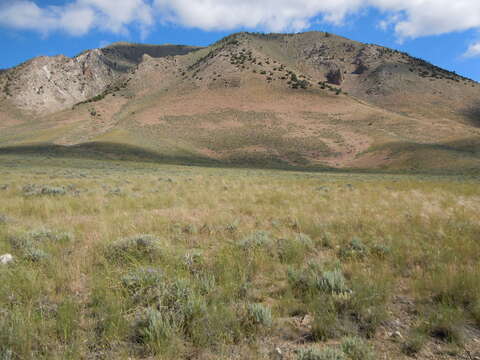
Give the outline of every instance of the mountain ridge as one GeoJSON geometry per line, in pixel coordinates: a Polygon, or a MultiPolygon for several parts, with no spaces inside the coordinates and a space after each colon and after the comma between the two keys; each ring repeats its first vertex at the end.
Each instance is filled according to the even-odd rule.
{"type": "MultiPolygon", "coordinates": [[[[310,32],[298,34],[265,34],[243,33],[232,34],[208,47],[191,47],[183,45],[147,45],[116,43],[101,49],[88,50],[74,57],[37,58],[0,74],[0,89],[4,89],[0,102],[0,146],[12,146],[45,141],[66,146],[98,141],[140,146],[167,156],[199,156],[226,163],[281,162],[295,166],[327,166],[343,168],[411,168],[420,163],[427,167],[455,169],[459,152],[451,151],[444,165],[414,160],[426,151],[444,157],[445,148],[419,146],[423,144],[437,144],[480,136],[478,125],[480,87],[478,83],[401,52],[376,45],[362,43],[324,32],[310,32]],[[417,152],[409,150],[400,154],[392,149],[413,147],[384,146],[397,143],[419,144],[417,152]]],[[[462,159],[473,169],[480,164],[475,154],[462,159]]]]}

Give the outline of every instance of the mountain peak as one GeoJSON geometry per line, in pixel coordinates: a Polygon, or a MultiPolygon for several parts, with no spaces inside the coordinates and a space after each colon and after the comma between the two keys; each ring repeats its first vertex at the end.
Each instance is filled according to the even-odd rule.
{"type": "Polygon", "coordinates": [[[194,151],[198,156],[225,161],[239,161],[243,159],[293,164],[327,164],[334,167],[380,164],[391,166],[394,158],[402,166],[399,155],[427,149],[425,144],[458,144],[457,139],[478,134],[479,84],[404,53],[381,46],[362,43],[324,32],[308,32],[295,34],[271,34],[241,33],[233,34],[206,48],[178,45],[150,45],[119,42],[100,49],[88,50],[73,58],[62,56],[37,58],[9,71],[0,72],[0,119],[7,117],[12,124],[28,118],[58,129],[58,135],[48,133],[47,139],[57,144],[76,144],[99,139],[148,147],[163,154],[190,154],[194,151]]]}

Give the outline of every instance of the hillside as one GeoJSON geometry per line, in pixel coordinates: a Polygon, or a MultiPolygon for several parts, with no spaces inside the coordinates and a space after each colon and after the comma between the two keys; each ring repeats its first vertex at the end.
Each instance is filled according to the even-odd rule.
{"type": "Polygon", "coordinates": [[[63,56],[37,58],[0,74],[0,86],[3,90],[0,105],[0,146],[14,152],[19,150],[46,151],[53,145],[61,145],[56,152],[88,156],[141,157],[160,161],[270,167],[343,168],[430,171],[472,171],[480,168],[480,87],[478,83],[391,49],[353,41],[327,33],[310,32],[301,34],[234,34],[206,48],[165,45],[161,46],[139,45],[121,43],[85,52],[72,59],[63,56]]]}

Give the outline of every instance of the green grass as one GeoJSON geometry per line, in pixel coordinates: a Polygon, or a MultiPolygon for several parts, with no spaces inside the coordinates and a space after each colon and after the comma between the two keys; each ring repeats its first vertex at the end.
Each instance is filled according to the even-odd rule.
{"type": "Polygon", "coordinates": [[[0,154],[0,254],[11,253],[16,261],[0,268],[0,359],[76,359],[81,358],[132,359],[149,358],[168,359],[264,359],[276,343],[290,359],[372,359],[385,352],[393,358],[435,350],[436,354],[461,354],[476,343],[476,329],[480,326],[479,207],[480,189],[477,177],[304,172],[185,166],[89,158],[34,155],[0,154]],[[384,337],[398,319],[403,337],[394,342],[384,337]]]}

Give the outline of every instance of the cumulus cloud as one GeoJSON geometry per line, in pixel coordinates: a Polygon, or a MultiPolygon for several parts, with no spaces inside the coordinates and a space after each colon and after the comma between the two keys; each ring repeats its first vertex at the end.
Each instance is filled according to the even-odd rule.
{"type": "Polygon", "coordinates": [[[256,28],[260,27],[271,31],[300,30],[308,27],[312,19],[320,16],[325,21],[336,24],[341,24],[349,15],[366,8],[375,8],[385,13],[387,19],[381,23],[381,27],[393,26],[397,35],[401,38],[413,38],[421,36],[439,34],[455,31],[459,31],[480,27],[480,1],[476,0],[324,0],[242,0],[198,0],[194,2],[190,0],[155,0],[155,5],[167,20],[181,25],[200,28],[205,30],[222,29],[233,29],[239,27],[256,28]]]}
{"type": "Polygon", "coordinates": [[[94,28],[98,28],[115,33],[128,33],[128,26],[135,22],[144,31],[153,25],[153,10],[150,5],[143,0],[76,0],[61,6],[55,6],[39,7],[33,0],[14,0],[0,5],[0,26],[23,30],[33,30],[46,34],[50,32],[60,30],[76,36],[84,35],[94,28]]]}
{"type": "Polygon", "coordinates": [[[58,30],[62,30],[74,35],[82,35],[95,28],[116,33],[125,33],[132,24],[137,24],[144,33],[154,24],[154,19],[179,25],[207,30],[232,30],[238,28],[245,28],[279,32],[284,31],[299,31],[308,28],[312,22],[318,20],[339,25],[348,20],[349,16],[369,8],[374,8],[384,13],[384,19],[378,24],[380,28],[393,30],[400,39],[412,38],[480,28],[480,0],[289,0],[65,0],[65,5],[40,7],[39,0],[0,0],[7,3],[0,6],[0,25],[20,29],[36,30],[45,33],[58,30]]]}
{"type": "Polygon", "coordinates": [[[469,58],[476,57],[480,57],[480,41],[479,41],[470,45],[466,52],[464,53],[464,57],[469,58]]]}
{"type": "Polygon", "coordinates": [[[330,22],[339,24],[349,12],[356,10],[361,3],[361,0],[326,0],[322,1],[310,0],[241,0],[200,0],[193,2],[189,0],[155,0],[155,6],[167,21],[190,27],[195,27],[207,30],[228,30],[240,27],[253,28],[261,28],[271,31],[300,30],[307,28],[312,18],[320,15],[330,22]]]}

